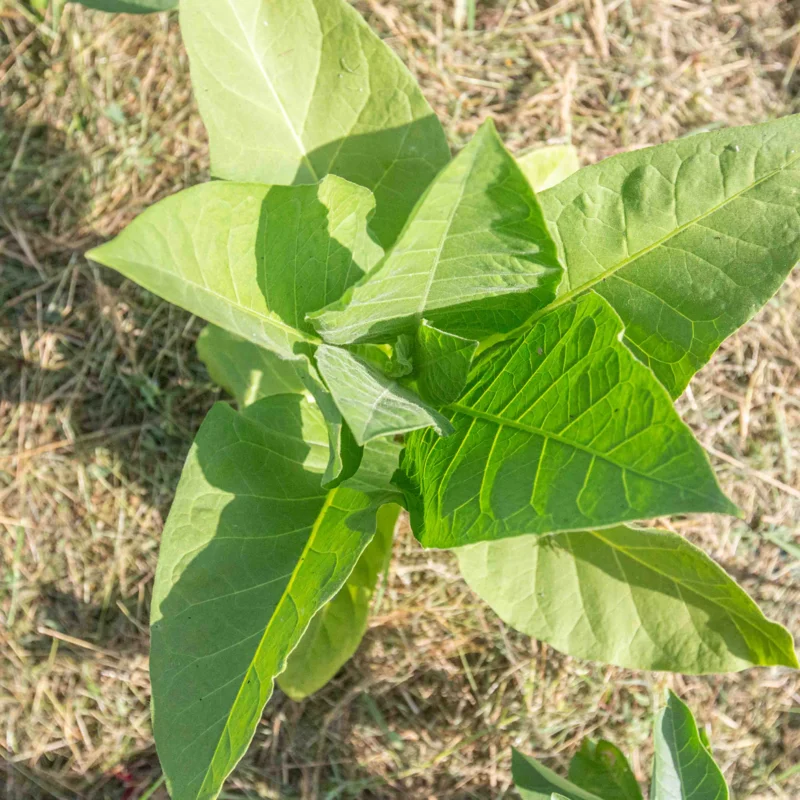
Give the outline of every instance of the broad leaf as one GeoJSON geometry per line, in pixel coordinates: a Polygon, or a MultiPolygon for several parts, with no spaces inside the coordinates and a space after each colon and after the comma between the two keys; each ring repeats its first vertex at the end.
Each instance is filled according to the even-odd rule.
{"type": "Polygon", "coordinates": [[[198,355],[205,364],[212,379],[235,397],[241,409],[262,398],[278,394],[293,393],[304,393],[305,386],[301,377],[308,371],[304,360],[283,360],[276,354],[214,325],[208,325],[201,332],[197,340],[198,355]]]}
{"type": "Polygon", "coordinates": [[[660,712],[655,725],[655,750],[650,797],[654,800],[728,800],[729,794],[723,775],[698,734],[697,726],[690,710],[677,696],[670,692],[667,707],[660,712]]]}
{"type": "Polygon", "coordinates": [[[298,395],[279,395],[257,402],[238,414],[222,403],[215,406],[204,421],[189,454],[163,536],[152,606],[151,670],[154,732],[161,761],[175,800],[216,797],[223,782],[247,748],[273,684],[315,613],[339,591],[376,530],[376,505],[368,494],[344,486],[326,493],[319,478],[328,458],[324,447],[314,443],[325,433],[319,413],[298,395]]]}
{"type": "Polygon", "coordinates": [[[570,763],[568,776],[570,781],[582,788],[595,792],[607,800],[643,800],[642,792],[624,754],[613,744],[605,740],[594,741],[586,738],[570,763]]]}
{"type": "Polygon", "coordinates": [[[423,321],[416,333],[413,360],[417,386],[423,399],[436,405],[446,405],[457,400],[465,388],[471,364],[479,342],[441,331],[431,325],[427,321],[423,321]]]}
{"type": "Polygon", "coordinates": [[[300,643],[289,657],[286,669],[277,680],[280,688],[294,700],[301,700],[322,688],[355,653],[366,630],[370,604],[378,579],[385,570],[390,556],[394,530],[399,511],[399,506],[385,505],[378,513],[376,534],[364,552],[347,580],[335,597],[314,616],[300,643]]]}
{"type": "Polygon", "coordinates": [[[315,183],[329,172],[375,191],[378,209],[372,227],[383,246],[392,244],[418,197],[450,157],[442,127],[412,77],[394,53],[384,45],[346,0],[181,0],[181,29],[190,58],[192,82],[209,135],[213,175],[230,180],[280,184],[315,183]]]}
{"type": "Polygon", "coordinates": [[[582,170],[540,196],[542,208],[559,243],[566,271],[557,302],[565,303],[591,286],[610,302],[624,320],[626,340],[640,359],[649,365],[674,397],[682,392],[692,375],[709,360],[721,342],[749,319],[774,294],[800,257],[800,147],[800,115],[760,125],[694,135],[668,144],[619,155],[582,170]]]}
{"type": "Polygon", "coordinates": [[[329,301],[374,265],[382,252],[367,235],[366,226],[374,201],[365,189],[330,175],[320,185],[291,187],[211,182],[180,192],[150,207],[114,240],[89,252],[86,257],[115,269],[156,294],[221,327],[288,358],[295,357],[299,344],[312,338],[302,331],[306,312],[329,301]]]}
{"type": "Polygon", "coordinates": [[[86,7],[99,10],[116,13],[133,13],[140,14],[164,11],[178,7],[178,0],[73,0],[73,2],[77,2],[86,7]]]}
{"type": "Polygon", "coordinates": [[[468,584],[508,625],[575,657],[641,670],[667,670],[691,674],[731,672],[755,665],[798,666],[791,635],[781,626],[766,619],[755,603],[710,557],[678,535],[664,531],[620,527],[559,534],[545,537],[525,536],[458,549],[460,567],[468,584]]]}
{"type": "Polygon", "coordinates": [[[451,429],[448,420],[436,411],[426,405],[415,394],[379,372],[353,354],[341,348],[321,345],[316,352],[317,365],[342,415],[352,431],[356,441],[362,445],[375,438],[400,434],[413,430],[432,426],[438,435],[446,435],[451,429]]]}
{"type": "Polygon", "coordinates": [[[552,146],[536,147],[517,156],[517,162],[531,185],[536,192],[542,192],[556,185],[577,171],[580,167],[577,150],[573,145],[550,145],[552,146]]]}
{"type": "Polygon", "coordinates": [[[388,341],[401,332],[413,333],[423,317],[442,330],[475,339],[512,330],[552,300],[562,273],[554,244],[547,229],[537,199],[512,156],[506,150],[489,120],[454,160],[438,176],[417,205],[398,241],[381,264],[333,305],[309,316],[326,341],[339,344],[363,341],[388,341]]]}
{"type": "Polygon", "coordinates": [[[512,754],[512,775],[514,783],[523,800],[550,800],[555,795],[561,795],[569,800],[606,800],[573,784],[542,765],[536,760],[513,749],[512,754]]]}
{"type": "Polygon", "coordinates": [[[620,340],[623,325],[603,299],[592,293],[541,318],[524,338],[490,349],[476,364],[464,396],[446,409],[456,433],[440,440],[432,431],[417,431],[408,438],[402,464],[414,531],[424,546],[446,548],[529,533],[544,533],[608,526],[623,521],[691,511],[738,513],[732,503],[722,494],[702,448],[675,412],[670,398],[648,369],[637,361],[620,340]]]}

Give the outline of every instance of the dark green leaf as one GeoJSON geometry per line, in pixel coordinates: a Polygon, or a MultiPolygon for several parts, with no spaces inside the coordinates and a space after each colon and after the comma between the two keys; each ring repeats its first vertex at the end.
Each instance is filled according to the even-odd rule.
{"type": "Polygon", "coordinates": [[[176,8],[178,7],[178,0],[72,0],[88,8],[117,13],[131,13],[140,14],[163,11],[176,8]]]}
{"type": "Polygon", "coordinates": [[[559,776],[534,759],[512,749],[512,774],[515,786],[524,800],[550,800],[555,795],[562,795],[569,800],[602,800],[598,796],[584,790],[559,776]]]}
{"type": "Polygon", "coordinates": [[[570,781],[580,787],[597,793],[606,800],[643,800],[642,792],[624,754],[613,744],[605,740],[594,741],[586,738],[570,764],[568,776],[570,781]]]}
{"type": "Polygon", "coordinates": [[[414,363],[417,387],[423,399],[436,405],[447,405],[457,400],[465,388],[471,363],[479,342],[438,330],[425,321],[419,326],[415,340],[414,363]]]}

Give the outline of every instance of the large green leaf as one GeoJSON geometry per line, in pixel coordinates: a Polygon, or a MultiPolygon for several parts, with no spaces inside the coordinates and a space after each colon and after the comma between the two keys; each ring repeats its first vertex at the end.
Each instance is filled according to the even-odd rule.
{"type": "Polygon", "coordinates": [[[466,385],[472,360],[478,345],[477,341],[468,339],[441,331],[424,321],[419,327],[414,341],[413,362],[417,387],[423,399],[437,405],[446,405],[456,401],[462,393],[466,385]]]}
{"type": "Polygon", "coordinates": [[[458,549],[460,567],[468,584],[507,624],[572,656],[642,670],[668,670],[691,674],[729,672],[757,665],[798,666],[791,635],[781,626],[766,619],[756,604],[710,557],[678,535],[660,530],[637,530],[622,526],[609,529],[564,533],[543,537],[525,536],[458,549]]]}
{"type": "Polygon", "coordinates": [[[654,800],[728,800],[729,794],[723,775],[699,735],[695,721],[689,708],[670,691],[667,707],[661,711],[655,723],[655,750],[650,797],[654,800]]]}
{"type": "Polygon", "coordinates": [[[612,743],[605,740],[596,741],[585,738],[580,748],[571,761],[568,774],[569,780],[580,787],[597,793],[607,800],[643,800],[642,792],[624,754],[612,743]]]}
{"type": "Polygon", "coordinates": [[[213,323],[288,358],[294,357],[300,343],[316,338],[302,331],[306,312],[330,300],[375,264],[382,251],[368,236],[365,228],[374,203],[367,189],[330,175],[317,186],[282,187],[216,182],[199,185],[162,200],[143,213],[115,239],[87,253],[88,258],[115,269],[160,296],[213,323]]]}
{"type": "Polygon", "coordinates": [[[285,671],[278,678],[279,687],[293,699],[300,700],[322,688],[354,654],[360,643],[366,629],[371,600],[379,577],[385,570],[390,556],[394,530],[399,511],[399,506],[385,505],[378,512],[377,531],[347,580],[334,598],[315,615],[299,644],[289,657],[285,671]]]}
{"type": "Polygon", "coordinates": [[[230,180],[280,184],[313,183],[331,172],[375,191],[378,208],[372,227],[383,246],[392,244],[417,199],[450,156],[442,128],[412,77],[394,53],[384,45],[346,0],[181,0],[181,29],[190,58],[192,81],[202,115],[209,132],[213,175],[230,180]]]}
{"type": "Polygon", "coordinates": [[[577,171],[580,167],[577,150],[573,145],[553,145],[549,146],[537,147],[516,156],[517,162],[531,185],[536,192],[542,192],[556,185],[577,171]]]}
{"type": "Polygon", "coordinates": [[[73,0],[73,2],[77,2],[86,7],[99,10],[116,13],[135,13],[139,14],[164,11],[178,7],[178,0],[73,0]]]}
{"type": "Polygon", "coordinates": [[[423,317],[442,330],[475,339],[512,330],[552,300],[562,273],[555,249],[533,191],[511,155],[506,150],[489,120],[454,160],[436,178],[417,205],[399,239],[382,263],[333,305],[309,316],[327,342],[341,344],[362,341],[388,341],[401,332],[413,333],[423,317]]]}
{"type": "Polygon", "coordinates": [[[584,790],[545,767],[536,760],[513,749],[512,754],[512,775],[514,783],[523,800],[551,800],[552,796],[560,794],[569,800],[609,800],[584,790]]]}
{"type": "Polygon", "coordinates": [[[471,381],[461,399],[447,408],[456,433],[440,439],[430,430],[409,435],[402,463],[415,534],[425,546],[446,548],[529,533],[539,534],[613,525],[621,521],[695,511],[737,512],[721,492],[702,448],[675,412],[669,396],[647,368],[640,364],[620,341],[622,324],[603,299],[592,293],[541,318],[524,338],[488,350],[473,368],[471,381]]]}
{"type": "Polygon", "coordinates": [[[619,155],[582,170],[540,195],[542,208],[559,243],[567,272],[556,302],[566,303],[591,286],[612,304],[624,321],[626,339],[636,354],[650,366],[674,397],[680,394],[693,374],[708,361],[721,342],[752,316],[774,294],[800,256],[800,115],[760,125],[694,135],[668,144],[619,155]]]}
{"type": "Polygon", "coordinates": [[[342,415],[352,431],[356,441],[362,445],[375,438],[401,434],[415,429],[432,427],[437,435],[446,435],[451,429],[448,420],[426,404],[412,392],[384,375],[352,353],[342,348],[322,345],[316,351],[317,365],[342,415]]]}
{"type": "Polygon", "coordinates": [[[255,403],[239,414],[223,404],[216,405],[205,420],[190,451],[164,533],[153,598],[151,661],[154,731],[162,764],[176,800],[216,797],[222,782],[245,751],[278,674],[315,613],[339,590],[375,532],[376,502],[364,492],[344,487],[328,492],[321,488],[321,474],[328,460],[323,440],[325,426],[318,412],[298,395],[278,395],[255,403]]]}

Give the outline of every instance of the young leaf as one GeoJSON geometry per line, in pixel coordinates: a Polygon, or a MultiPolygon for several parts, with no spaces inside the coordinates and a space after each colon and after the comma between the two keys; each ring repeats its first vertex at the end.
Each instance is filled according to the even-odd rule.
{"type": "Polygon", "coordinates": [[[412,490],[409,506],[423,504],[424,519],[412,519],[413,530],[424,546],[446,548],[529,533],[546,533],[612,525],[624,521],[692,511],[737,512],[735,507],[721,492],[702,448],[676,413],[668,395],[647,368],[640,364],[620,341],[622,326],[618,317],[600,297],[592,293],[543,317],[523,339],[488,350],[473,369],[470,383],[461,399],[447,408],[456,433],[441,440],[430,431],[416,432],[409,437],[401,464],[412,490]]]}
{"type": "Polygon", "coordinates": [[[370,604],[379,577],[385,571],[390,555],[395,525],[399,514],[399,506],[386,504],[378,513],[376,534],[363,553],[349,577],[336,596],[315,615],[299,644],[289,657],[286,669],[278,679],[279,687],[292,699],[301,700],[322,688],[355,653],[366,630],[370,604]]]}
{"type": "Polygon", "coordinates": [[[536,192],[542,192],[556,185],[577,171],[580,167],[577,150],[573,145],[553,145],[533,148],[517,156],[516,159],[523,173],[536,192]]]}
{"type": "Polygon", "coordinates": [[[329,301],[375,264],[382,251],[370,240],[366,228],[374,203],[367,190],[330,175],[317,186],[287,187],[211,182],[175,194],[149,208],[115,239],[87,253],[88,258],[115,269],[160,296],[217,325],[291,359],[299,343],[315,338],[304,333],[306,312],[329,301]]]}
{"type": "Polygon", "coordinates": [[[301,376],[307,373],[307,361],[282,359],[276,354],[214,325],[207,325],[201,332],[197,340],[198,355],[205,364],[212,379],[235,397],[240,408],[244,408],[260,399],[277,394],[294,393],[304,393],[305,386],[301,376]]]}
{"type": "Polygon", "coordinates": [[[731,672],[756,665],[798,666],[791,635],[781,626],[766,619],[756,604],[711,558],[677,534],[656,530],[637,530],[622,526],[601,530],[588,530],[544,537],[528,536],[481,544],[458,550],[460,567],[467,583],[508,625],[575,657],[641,670],[667,670],[690,674],[731,672]]]}
{"type": "Polygon", "coordinates": [[[523,800],[550,800],[554,796],[561,795],[570,800],[606,800],[579,787],[567,780],[562,778],[532,758],[512,748],[512,775],[514,783],[523,800]]]}
{"type": "Polygon", "coordinates": [[[320,485],[320,474],[327,460],[323,449],[305,439],[319,440],[325,429],[318,412],[298,395],[278,395],[255,403],[239,414],[223,403],[213,407],[200,430],[190,451],[164,532],[153,597],[151,663],[154,732],[161,761],[175,800],[216,797],[224,780],[246,750],[277,676],[315,613],[338,592],[375,532],[375,504],[369,495],[343,486],[327,493],[320,485]]]}
{"type": "Polygon", "coordinates": [[[442,127],[412,77],[394,53],[373,32],[346,0],[181,0],[181,29],[190,58],[192,83],[209,134],[213,175],[229,180],[282,184],[314,183],[330,172],[375,191],[378,211],[371,225],[383,247],[392,244],[418,197],[450,157],[442,127]]]}
{"type": "Polygon", "coordinates": [[[160,12],[178,7],[178,0],[73,0],[88,8],[117,13],[127,13],[142,14],[154,12],[160,12]]]}
{"type": "Polygon", "coordinates": [[[541,206],[559,243],[566,270],[556,303],[566,303],[591,286],[608,300],[624,321],[626,340],[640,359],[649,365],[674,398],[681,393],[694,373],[709,360],[721,342],[749,319],[774,294],[800,257],[800,114],[760,125],[699,134],[651,148],[625,153],[584,169],[540,195],[541,206]]]}
{"type": "Polygon", "coordinates": [[[457,400],[465,388],[471,363],[479,342],[441,331],[431,325],[427,321],[423,321],[416,333],[413,361],[416,372],[417,387],[423,399],[436,405],[447,405],[457,400]]]}
{"type": "Polygon", "coordinates": [[[375,438],[395,435],[421,428],[433,427],[438,435],[446,435],[451,429],[449,421],[436,411],[423,403],[416,395],[380,373],[348,351],[341,348],[322,345],[316,351],[317,365],[342,415],[350,427],[357,442],[362,445],[375,438]]]}
{"type": "Polygon", "coordinates": [[[729,794],[723,775],[698,734],[696,723],[690,710],[674,693],[670,692],[666,708],[662,710],[656,720],[655,729],[655,747],[650,800],[728,800],[729,794]]]}
{"type": "Polygon", "coordinates": [[[584,739],[580,748],[571,761],[568,774],[569,780],[580,787],[597,793],[608,800],[643,800],[642,792],[624,754],[613,744],[605,740],[594,741],[590,739],[584,739]]]}
{"type": "Polygon", "coordinates": [[[501,142],[490,120],[485,123],[467,146],[438,176],[415,208],[398,241],[381,264],[333,305],[309,316],[326,341],[341,344],[363,341],[389,341],[399,333],[413,333],[423,317],[442,330],[475,339],[513,329],[552,300],[563,272],[536,198],[516,163],[501,142]]]}

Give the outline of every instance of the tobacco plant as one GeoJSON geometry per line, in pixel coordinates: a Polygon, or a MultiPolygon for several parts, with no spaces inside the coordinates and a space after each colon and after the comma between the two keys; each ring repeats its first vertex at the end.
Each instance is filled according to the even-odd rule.
{"type": "Polygon", "coordinates": [[[672,404],[721,343],[770,299],[800,256],[800,117],[708,133],[621,155],[579,170],[571,147],[536,151],[515,161],[488,119],[453,159],[439,121],[410,73],[346,0],[181,0],[180,20],[197,100],[209,133],[213,180],[164,199],[138,217],[119,237],[87,254],[211,323],[197,344],[210,372],[238,401],[213,406],[192,444],[164,532],[152,601],[151,675],[155,742],[174,798],[213,798],[248,746],[275,681],[297,699],[321,687],[355,651],[365,627],[370,597],[387,561],[399,506],[407,508],[414,534],[423,547],[455,548],[466,581],[507,623],[571,655],[637,669],[708,673],[765,665],[797,666],[791,635],[763,613],[709,556],[673,532],[634,527],[639,519],[699,512],[742,515],[721,490],[704,451],[672,404]]]}
{"type": "MultiPolygon", "coordinates": [[[[666,706],[657,715],[654,726],[654,749],[649,800],[728,800],[729,794],[722,772],[714,761],[710,743],[704,729],[698,729],[691,711],[674,693],[670,692],[666,706]]],[[[642,791],[624,754],[611,742],[586,738],[570,762],[567,779],[562,778],[534,759],[514,750],[512,756],[512,773],[515,784],[523,800],[643,800],[642,791]]]]}

